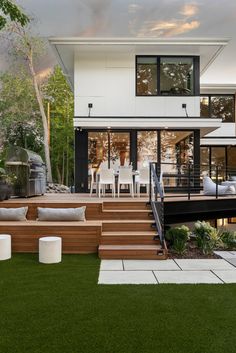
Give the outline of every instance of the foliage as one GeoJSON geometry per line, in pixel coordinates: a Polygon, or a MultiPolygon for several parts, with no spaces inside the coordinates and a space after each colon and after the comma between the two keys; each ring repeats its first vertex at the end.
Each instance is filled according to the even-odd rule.
{"type": "Polygon", "coordinates": [[[40,79],[36,72],[35,66],[36,64],[36,60],[43,54],[44,50],[44,42],[41,38],[33,36],[31,29],[29,26],[26,28],[22,27],[19,23],[15,22],[9,25],[6,30],[5,37],[11,50],[8,50],[14,55],[15,59],[19,62],[24,62],[25,67],[28,71],[32,80],[37,103],[40,114],[40,118],[42,126],[43,138],[44,156],[47,168],[47,181],[52,182],[51,162],[50,157],[50,151],[48,141],[48,124],[43,102],[43,97],[40,85],[40,79]]]}
{"type": "Polygon", "coordinates": [[[74,161],[74,131],[73,127],[74,105],[73,94],[63,73],[60,67],[56,66],[48,81],[43,88],[45,109],[49,109],[48,113],[50,114],[50,147],[52,167],[53,180],[61,184],[72,185],[74,177],[73,175],[74,167],[73,165],[74,161]]]}
{"type": "Polygon", "coordinates": [[[7,173],[5,170],[6,169],[0,168],[0,182],[3,182],[9,184],[7,185],[12,185],[16,182],[17,178],[15,174],[10,172],[7,173]]]}
{"type": "Polygon", "coordinates": [[[39,118],[40,116],[34,90],[33,88],[32,81],[29,75],[23,68],[19,68],[17,73],[13,71],[6,72],[0,75],[0,83],[1,87],[0,94],[0,107],[1,129],[3,136],[2,138],[3,142],[3,148],[10,144],[17,145],[21,147],[30,149],[42,154],[42,148],[43,144],[42,137],[42,126],[39,118]]]}
{"type": "Polygon", "coordinates": [[[211,254],[216,246],[220,244],[220,240],[219,233],[216,228],[212,227],[208,222],[202,221],[197,221],[194,226],[194,233],[196,237],[198,247],[200,248],[203,254],[211,254]]]}
{"type": "Polygon", "coordinates": [[[222,242],[224,247],[227,249],[231,250],[235,250],[236,248],[236,233],[235,231],[223,230],[220,236],[222,242]]]}
{"type": "Polygon", "coordinates": [[[190,235],[190,231],[188,227],[184,225],[182,225],[182,226],[169,229],[166,233],[166,239],[169,241],[172,248],[175,252],[181,255],[186,251],[186,246],[187,242],[189,239],[190,235]]]}
{"type": "Polygon", "coordinates": [[[28,16],[25,15],[18,6],[11,1],[9,0],[1,0],[0,3],[0,9],[2,12],[2,14],[0,16],[0,30],[4,28],[6,25],[9,17],[11,21],[15,21],[19,23],[23,26],[25,26],[29,21],[29,20],[28,16]]]}

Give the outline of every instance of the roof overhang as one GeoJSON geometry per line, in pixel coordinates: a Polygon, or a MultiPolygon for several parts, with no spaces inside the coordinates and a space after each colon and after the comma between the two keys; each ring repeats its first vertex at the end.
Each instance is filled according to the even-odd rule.
{"type": "Polygon", "coordinates": [[[116,129],[136,129],[168,129],[183,130],[187,129],[189,130],[200,129],[200,136],[202,137],[220,127],[222,123],[221,119],[190,118],[158,118],[137,117],[133,118],[127,117],[120,118],[116,117],[98,117],[94,118],[84,117],[80,117],[78,118],[74,118],[74,128],[91,129],[109,129],[107,128],[116,129]]]}
{"type": "Polygon", "coordinates": [[[201,94],[212,94],[234,94],[236,91],[236,84],[201,84],[200,86],[200,90],[201,94]]]}
{"type": "Polygon", "coordinates": [[[133,53],[135,55],[149,55],[153,54],[166,55],[193,55],[200,56],[200,73],[203,74],[229,42],[229,38],[177,38],[172,39],[156,38],[102,38],[60,37],[49,38],[49,42],[53,48],[58,60],[64,71],[72,87],[73,86],[74,74],[74,56],[75,52],[91,52],[91,54],[96,51],[133,53]]]}
{"type": "Polygon", "coordinates": [[[200,145],[211,145],[216,146],[222,145],[220,146],[229,145],[236,145],[236,137],[223,137],[225,138],[219,137],[215,137],[217,138],[201,138],[200,143],[200,145]]]}

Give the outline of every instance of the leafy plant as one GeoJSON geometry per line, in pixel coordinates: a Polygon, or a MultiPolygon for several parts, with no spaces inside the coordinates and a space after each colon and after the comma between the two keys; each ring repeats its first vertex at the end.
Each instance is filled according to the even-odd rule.
{"type": "Polygon", "coordinates": [[[189,239],[190,235],[190,231],[188,227],[183,225],[181,227],[177,227],[169,229],[166,233],[166,238],[169,242],[172,249],[177,253],[181,255],[186,251],[186,246],[187,242],[189,239]]]}
{"type": "Polygon", "coordinates": [[[196,237],[197,245],[201,250],[203,254],[212,254],[212,253],[214,249],[220,242],[219,232],[218,232],[216,228],[212,227],[209,222],[202,221],[197,221],[194,226],[194,233],[196,237]]]}
{"type": "Polygon", "coordinates": [[[228,249],[232,250],[236,249],[236,232],[225,230],[221,233],[220,237],[224,247],[228,249]]]}
{"type": "Polygon", "coordinates": [[[16,175],[13,173],[8,173],[4,170],[6,169],[0,168],[0,181],[9,185],[13,185],[17,179],[16,175]]]}

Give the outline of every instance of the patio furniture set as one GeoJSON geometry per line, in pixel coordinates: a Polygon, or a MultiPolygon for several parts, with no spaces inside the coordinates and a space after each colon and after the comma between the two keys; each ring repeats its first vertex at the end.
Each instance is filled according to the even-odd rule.
{"type": "Polygon", "coordinates": [[[121,166],[116,170],[112,168],[105,167],[101,167],[97,173],[92,167],[89,171],[89,175],[91,176],[90,189],[90,196],[92,196],[95,187],[96,195],[100,197],[105,195],[106,191],[109,190],[107,187],[111,187],[112,195],[114,198],[116,195],[120,198],[120,191],[122,186],[128,186],[130,191],[131,196],[134,197],[135,193],[140,198],[140,189],[141,185],[146,187],[146,192],[148,195],[149,191],[150,180],[149,173],[149,168],[146,167],[136,171],[132,169],[132,166],[121,166]]]}

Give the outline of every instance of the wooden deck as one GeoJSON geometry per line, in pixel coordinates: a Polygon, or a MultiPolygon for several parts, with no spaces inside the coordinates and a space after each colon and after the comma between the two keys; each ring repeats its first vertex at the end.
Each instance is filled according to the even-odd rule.
{"type": "Polygon", "coordinates": [[[151,259],[165,259],[167,256],[167,249],[162,249],[158,240],[153,241],[156,231],[152,226],[154,222],[151,211],[146,204],[148,200],[146,197],[132,199],[131,197],[122,197],[118,200],[110,197],[103,198],[91,197],[87,195],[77,194],[48,194],[43,196],[30,198],[15,198],[1,202],[0,207],[17,207],[28,206],[27,222],[0,222],[0,232],[12,234],[12,239],[13,251],[18,252],[38,252],[38,238],[42,236],[57,235],[62,237],[63,253],[98,253],[101,258],[122,258],[151,259]],[[43,222],[37,221],[37,207],[63,208],[68,207],[78,207],[86,205],[86,222],[43,222]]]}
{"type": "MultiPolygon", "coordinates": [[[[87,194],[47,194],[43,196],[28,198],[13,198],[0,203],[0,207],[17,207],[28,206],[27,222],[0,222],[0,233],[8,233],[12,235],[13,252],[38,252],[38,238],[42,236],[55,235],[61,236],[63,241],[63,253],[98,253],[101,258],[165,259],[167,255],[167,249],[162,250],[159,241],[153,239],[156,234],[153,217],[150,209],[147,205],[148,198],[144,195],[139,198],[122,195],[119,199],[108,196],[101,198],[91,197],[87,194]],[[37,207],[63,208],[68,207],[78,207],[86,205],[86,222],[43,222],[37,221],[37,207]]],[[[189,201],[187,195],[168,194],[164,202],[165,223],[183,223],[187,221],[218,218],[236,217],[236,196],[232,195],[218,198],[201,195],[193,195],[189,201]]]]}

